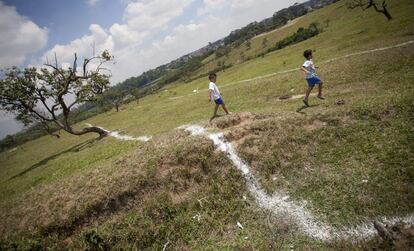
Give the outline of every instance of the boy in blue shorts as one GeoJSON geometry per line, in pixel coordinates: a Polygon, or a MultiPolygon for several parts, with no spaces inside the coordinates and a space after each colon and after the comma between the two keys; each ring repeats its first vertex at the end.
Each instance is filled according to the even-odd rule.
{"type": "Polygon", "coordinates": [[[308,88],[306,92],[305,97],[303,101],[306,106],[309,107],[308,99],[311,92],[315,85],[318,85],[318,93],[317,97],[320,99],[324,100],[325,99],[322,95],[322,87],[323,83],[321,79],[317,76],[316,72],[316,68],[314,64],[313,65],[312,57],[313,59],[312,50],[307,49],[309,50],[305,50],[303,55],[306,59],[304,63],[301,68],[301,70],[305,73],[305,77],[307,81],[308,85],[308,88]]]}
{"type": "Polygon", "coordinates": [[[217,112],[220,105],[221,105],[226,114],[230,114],[229,113],[222,98],[218,88],[216,84],[215,84],[217,77],[218,76],[214,73],[210,73],[209,76],[210,83],[209,84],[209,103],[213,99],[215,103],[214,113],[210,120],[210,123],[216,116],[217,118],[217,112]]]}

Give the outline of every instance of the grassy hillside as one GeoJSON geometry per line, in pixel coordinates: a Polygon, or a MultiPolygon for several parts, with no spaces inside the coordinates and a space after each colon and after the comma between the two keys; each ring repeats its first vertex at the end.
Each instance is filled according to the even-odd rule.
{"type": "MultiPolygon", "coordinates": [[[[295,201],[306,200],[308,209],[322,221],[337,226],[349,226],[380,216],[404,216],[414,213],[414,151],[413,147],[414,77],[414,44],[328,61],[355,52],[395,45],[414,40],[414,3],[408,0],[390,1],[389,8],[395,18],[391,22],[372,10],[348,10],[342,1],[311,13],[278,30],[252,39],[250,51],[243,45],[231,51],[227,60],[235,66],[218,74],[218,85],[229,108],[235,115],[219,118],[209,129],[223,132],[249,166],[267,192],[284,191],[295,201]],[[309,47],[315,51],[314,60],[320,67],[320,76],[325,82],[326,101],[310,99],[311,107],[303,110],[301,100],[295,96],[304,92],[306,86],[302,74],[296,71],[257,78],[261,76],[297,68],[303,63],[302,52],[309,47]],[[270,45],[315,21],[325,25],[324,32],[308,40],[237,65],[241,49],[247,56],[262,51],[262,39],[267,36],[270,45]],[[240,112],[251,112],[253,118],[242,123],[234,122],[240,112]],[[336,105],[336,99],[344,99],[345,105],[336,105]],[[285,101],[278,98],[284,95],[293,96],[285,101]]],[[[146,143],[126,141],[110,138],[94,142],[93,135],[77,137],[61,132],[61,138],[41,137],[0,155],[0,231],[5,249],[14,243],[22,248],[41,245],[52,249],[111,248],[163,249],[165,243],[169,249],[236,249],[251,248],[260,250],[275,249],[360,249],[366,247],[378,247],[378,239],[356,242],[344,241],[323,242],[307,237],[288,218],[259,209],[247,190],[241,175],[222,152],[218,152],[207,138],[191,136],[175,127],[191,123],[206,123],[214,108],[207,101],[207,79],[201,78],[188,83],[175,82],[156,94],[143,98],[139,104],[131,103],[121,108],[120,112],[107,112],[84,122],[136,136],[153,135],[154,139],[146,143]],[[245,229],[237,227],[236,222],[240,222],[245,229]]],[[[207,72],[216,66],[219,59],[212,57],[195,76],[207,72]]]]}

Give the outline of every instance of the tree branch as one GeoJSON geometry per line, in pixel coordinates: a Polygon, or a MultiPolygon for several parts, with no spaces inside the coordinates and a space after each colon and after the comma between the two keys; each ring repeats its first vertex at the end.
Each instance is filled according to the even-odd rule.
{"type": "Polygon", "coordinates": [[[20,100],[18,100],[24,108],[28,110],[30,112],[35,114],[39,119],[51,122],[55,121],[54,120],[46,117],[42,115],[38,112],[29,106],[24,102],[20,100]]]}
{"type": "Polygon", "coordinates": [[[54,66],[50,64],[43,64],[46,66],[50,67],[60,74],[64,80],[66,78],[62,72],[61,72],[59,68],[54,66]]]}
{"type": "Polygon", "coordinates": [[[55,113],[54,115],[53,109],[52,111],[46,103],[46,98],[43,96],[42,91],[43,90],[38,89],[36,90],[39,96],[38,100],[40,100],[41,101],[43,105],[51,115],[55,118],[55,113]]]}
{"type": "Polygon", "coordinates": [[[362,8],[362,10],[366,10],[372,7],[376,10],[374,11],[381,13],[386,16],[388,20],[391,20],[393,18],[387,9],[387,6],[386,1],[383,1],[382,4],[382,9],[379,8],[376,3],[375,0],[369,0],[368,2],[365,0],[355,0],[347,4],[349,9],[354,9],[358,7],[362,8]]]}
{"type": "Polygon", "coordinates": [[[75,57],[73,65],[73,69],[72,72],[73,70],[73,75],[76,76],[77,66],[77,55],[75,52],[74,57],[75,57]]]}

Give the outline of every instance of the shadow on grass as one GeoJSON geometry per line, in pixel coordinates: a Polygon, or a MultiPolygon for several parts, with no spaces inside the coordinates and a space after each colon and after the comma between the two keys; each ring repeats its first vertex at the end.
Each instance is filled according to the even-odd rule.
{"type": "Polygon", "coordinates": [[[78,152],[82,150],[86,149],[92,146],[96,141],[100,140],[100,138],[95,138],[97,139],[91,139],[76,145],[66,150],[53,155],[46,158],[42,160],[28,168],[17,174],[8,179],[9,181],[24,175],[25,174],[29,172],[34,170],[39,167],[46,164],[50,161],[64,154],[72,152],[78,152]]]}
{"type": "Polygon", "coordinates": [[[210,122],[209,120],[210,123],[215,119],[225,116],[226,115],[221,115],[219,114],[214,117],[210,118],[210,122]]]}
{"type": "Polygon", "coordinates": [[[306,106],[304,105],[296,110],[296,112],[304,114],[306,113],[302,111],[305,110],[305,109],[319,106],[321,104],[316,104],[314,105],[306,106]]]}

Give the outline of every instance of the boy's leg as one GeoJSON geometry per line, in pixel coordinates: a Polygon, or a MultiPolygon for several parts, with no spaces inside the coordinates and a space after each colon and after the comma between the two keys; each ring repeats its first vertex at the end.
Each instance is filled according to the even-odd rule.
{"type": "Polygon", "coordinates": [[[306,106],[309,106],[308,101],[309,96],[313,88],[313,86],[308,85],[308,89],[307,90],[304,98],[303,101],[306,106]]]}
{"type": "Polygon", "coordinates": [[[309,96],[313,88],[313,86],[308,86],[304,99],[306,101],[308,101],[309,96]]]}
{"type": "Polygon", "coordinates": [[[308,86],[308,87],[305,94],[304,100],[308,101],[309,96],[314,86],[308,86]]]}
{"type": "Polygon", "coordinates": [[[228,116],[229,112],[226,107],[225,104],[222,104],[222,107],[224,111],[225,111],[228,116]]]}
{"type": "Polygon", "coordinates": [[[214,114],[213,115],[210,119],[210,123],[217,115],[217,113],[219,105],[217,104],[215,104],[214,110],[214,114]]]}
{"type": "Polygon", "coordinates": [[[318,96],[317,97],[321,99],[325,99],[324,98],[322,95],[322,88],[323,82],[320,82],[318,88],[318,96]]]}

